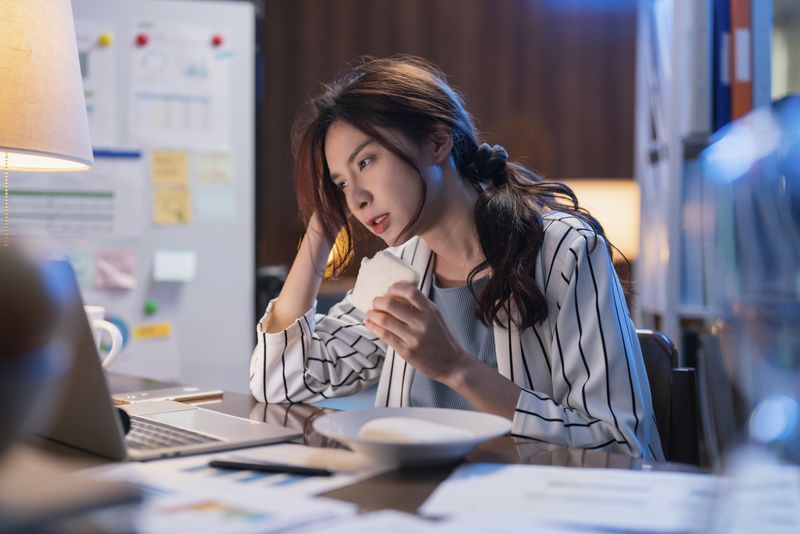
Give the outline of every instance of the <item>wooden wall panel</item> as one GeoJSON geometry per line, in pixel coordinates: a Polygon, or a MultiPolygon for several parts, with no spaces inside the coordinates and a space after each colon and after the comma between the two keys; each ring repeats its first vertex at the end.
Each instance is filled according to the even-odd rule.
{"type": "Polygon", "coordinates": [[[291,263],[302,230],[294,197],[290,143],[290,127],[301,104],[318,91],[320,84],[341,72],[347,62],[361,55],[387,56],[397,53],[417,54],[431,60],[449,75],[452,83],[465,94],[468,108],[474,115],[487,141],[504,144],[513,159],[522,159],[538,172],[550,177],[631,177],[633,173],[633,122],[635,43],[635,0],[265,0],[260,25],[263,86],[259,120],[257,230],[259,265],[291,263]]]}

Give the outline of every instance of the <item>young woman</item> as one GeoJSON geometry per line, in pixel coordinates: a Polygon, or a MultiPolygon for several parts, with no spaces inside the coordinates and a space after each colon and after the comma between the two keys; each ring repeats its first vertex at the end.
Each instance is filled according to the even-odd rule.
{"type": "Polygon", "coordinates": [[[397,57],[363,61],[313,100],[313,118],[296,126],[296,175],[298,195],[308,229],[279,297],[271,302],[257,327],[258,343],[251,360],[250,387],[259,402],[308,402],[355,393],[377,382],[377,406],[431,406],[473,409],[503,415],[513,420],[512,435],[574,447],[611,450],[651,458],[663,458],[641,352],[600,224],[579,206],[569,187],[542,179],[524,167],[510,162],[503,147],[482,145],[461,96],[451,88],[440,71],[418,58],[397,57]],[[354,308],[349,294],[325,315],[315,313],[315,300],[335,237],[344,230],[347,259],[352,251],[351,229],[358,224],[365,226],[419,273],[419,285],[395,284],[365,315],[354,308]]]}

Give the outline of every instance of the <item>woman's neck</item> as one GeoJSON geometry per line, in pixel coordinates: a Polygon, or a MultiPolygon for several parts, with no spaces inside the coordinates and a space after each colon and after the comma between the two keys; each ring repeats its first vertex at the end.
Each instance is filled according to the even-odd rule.
{"type": "Polygon", "coordinates": [[[436,195],[428,200],[433,215],[428,230],[420,234],[435,255],[434,271],[440,284],[446,287],[464,284],[470,272],[485,259],[475,226],[474,211],[478,193],[454,170],[443,177],[448,182],[439,191],[443,194],[436,195]]]}

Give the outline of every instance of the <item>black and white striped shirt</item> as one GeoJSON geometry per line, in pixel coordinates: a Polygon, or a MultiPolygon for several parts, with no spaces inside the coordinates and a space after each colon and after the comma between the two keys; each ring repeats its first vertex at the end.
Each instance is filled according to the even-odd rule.
{"type": "MultiPolygon", "coordinates": [[[[648,458],[664,459],[653,415],[651,396],[637,336],[604,240],[596,235],[582,220],[563,213],[551,212],[544,216],[545,236],[536,264],[536,280],[548,303],[548,318],[534,327],[518,331],[506,313],[502,318],[503,326],[493,325],[498,372],[522,388],[512,426],[512,435],[571,447],[611,450],[648,458]]],[[[251,360],[250,385],[254,397],[261,402],[313,402],[326,398],[351,394],[378,382],[376,406],[409,406],[414,369],[363,326],[364,315],[354,308],[349,294],[326,315],[316,314],[314,306],[282,332],[267,334],[257,325],[258,343],[251,360]]],[[[433,251],[417,236],[401,246],[387,249],[413,266],[420,275],[420,291],[431,294],[433,251]]],[[[272,310],[269,304],[262,323],[272,310]]]]}

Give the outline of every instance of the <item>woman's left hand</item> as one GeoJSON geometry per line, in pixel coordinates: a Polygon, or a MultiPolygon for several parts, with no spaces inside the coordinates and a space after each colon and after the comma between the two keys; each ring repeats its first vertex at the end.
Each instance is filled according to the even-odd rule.
{"type": "Polygon", "coordinates": [[[397,283],[392,285],[386,295],[374,299],[372,309],[368,311],[365,325],[383,341],[395,349],[398,354],[411,365],[432,379],[447,384],[462,367],[466,355],[445,324],[437,308],[415,285],[407,283],[397,283]]]}

